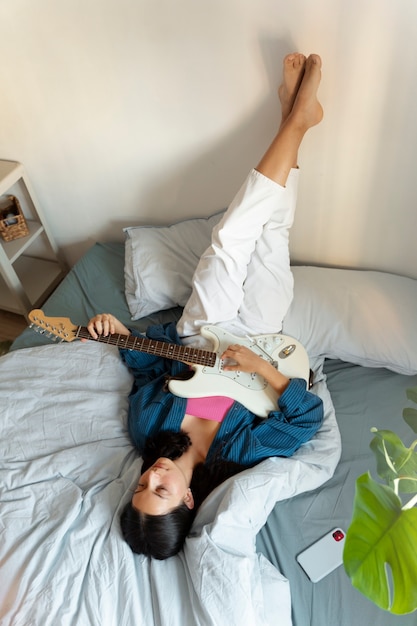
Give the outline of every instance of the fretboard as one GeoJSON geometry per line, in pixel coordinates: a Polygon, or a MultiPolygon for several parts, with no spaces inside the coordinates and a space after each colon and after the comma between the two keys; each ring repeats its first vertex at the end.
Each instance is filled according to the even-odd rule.
{"type": "Polygon", "coordinates": [[[187,363],[197,364],[209,367],[214,367],[216,360],[216,353],[208,351],[161,341],[157,341],[143,337],[137,337],[132,335],[114,334],[110,334],[107,336],[100,335],[96,340],[92,337],[86,327],[78,326],[76,333],[76,337],[100,342],[119,347],[151,354],[162,357],[187,363]]]}

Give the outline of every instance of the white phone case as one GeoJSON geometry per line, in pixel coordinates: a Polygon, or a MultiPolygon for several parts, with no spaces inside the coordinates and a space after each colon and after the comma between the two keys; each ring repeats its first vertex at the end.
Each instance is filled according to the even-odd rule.
{"type": "Polygon", "coordinates": [[[302,552],[297,555],[296,559],[312,582],[318,582],[327,575],[342,564],[343,560],[343,552],[345,540],[345,532],[339,528],[335,528],[328,533],[302,552]]]}

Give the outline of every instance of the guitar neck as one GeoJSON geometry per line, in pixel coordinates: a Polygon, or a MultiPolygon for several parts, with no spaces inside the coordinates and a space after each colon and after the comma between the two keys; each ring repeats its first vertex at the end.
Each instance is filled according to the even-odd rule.
{"type": "Polygon", "coordinates": [[[87,328],[79,325],[75,334],[76,338],[92,340],[127,349],[146,353],[173,360],[210,367],[214,367],[216,360],[216,353],[208,351],[161,341],[156,341],[143,337],[137,337],[132,335],[114,334],[110,334],[107,336],[100,335],[97,340],[91,336],[87,328]]]}

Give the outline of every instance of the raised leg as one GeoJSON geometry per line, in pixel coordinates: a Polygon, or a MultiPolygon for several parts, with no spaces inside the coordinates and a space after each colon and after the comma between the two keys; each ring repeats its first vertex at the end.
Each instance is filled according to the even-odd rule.
{"type": "Polygon", "coordinates": [[[292,224],[296,199],[297,171],[291,173],[289,189],[285,187],[291,171],[297,164],[298,150],[305,132],[321,120],[322,110],[316,96],[320,78],[321,61],[317,55],[312,55],[306,61],[303,55],[293,54],[284,59],[284,79],[279,91],[282,110],[282,120],[276,136],[255,170],[251,172],[219,224],[213,231],[211,245],[202,256],[193,278],[193,291],[177,326],[180,337],[195,336],[203,324],[221,324],[237,334],[254,334],[279,330],[282,319],[277,319],[277,313],[289,306],[292,294],[292,281],[288,256],[288,231],[292,224]],[[265,314],[264,294],[270,293],[281,284],[280,308],[273,307],[265,314]]]}

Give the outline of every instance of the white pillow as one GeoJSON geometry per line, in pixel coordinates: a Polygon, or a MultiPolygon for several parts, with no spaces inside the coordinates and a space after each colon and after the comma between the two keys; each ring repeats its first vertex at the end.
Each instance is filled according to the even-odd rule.
{"type": "Polygon", "coordinates": [[[339,359],[365,366],[384,367],[403,374],[417,374],[417,280],[382,272],[311,267],[292,267],[294,278],[294,299],[283,323],[283,332],[296,338],[305,346],[311,358],[321,356],[339,359]]]}
{"type": "Polygon", "coordinates": [[[167,227],[145,226],[125,228],[126,237],[125,246],[125,293],[130,312],[133,320],[179,305],[184,306],[190,296],[192,277],[200,257],[210,243],[212,229],[221,219],[223,211],[208,218],[189,219],[167,227]]]}

